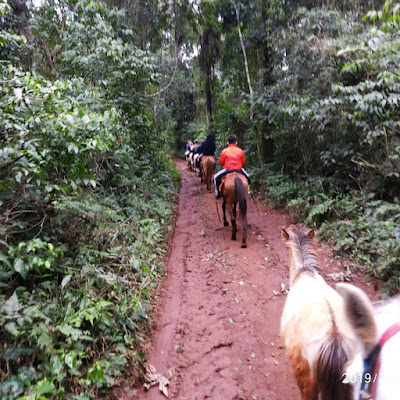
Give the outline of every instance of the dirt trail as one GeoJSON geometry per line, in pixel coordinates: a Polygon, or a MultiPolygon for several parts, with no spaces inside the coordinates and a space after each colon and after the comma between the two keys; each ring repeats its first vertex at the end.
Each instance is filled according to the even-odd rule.
{"type": "MultiPolygon", "coordinates": [[[[184,161],[175,160],[182,179],[177,221],[163,291],[160,295],[162,301],[158,311],[157,327],[148,361],[162,374],[168,377],[171,371],[169,398],[179,400],[199,400],[203,399],[222,400],[240,399],[277,400],[299,399],[299,393],[286,360],[282,341],[279,336],[280,318],[285,299],[281,284],[288,286],[288,257],[286,247],[281,237],[281,228],[288,225],[288,218],[259,204],[257,208],[251,199],[248,205],[248,249],[240,248],[240,217],[238,226],[239,232],[237,241],[230,241],[231,227],[224,227],[218,219],[214,195],[209,193],[192,172],[187,171],[184,161]]],[[[341,260],[333,258],[326,247],[321,246],[321,266],[325,273],[346,273],[341,260]]],[[[149,400],[165,399],[156,386],[145,392],[141,389],[134,398],[149,400]]],[[[358,285],[372,293],[372,289],[358,279],[358,285]]]]}

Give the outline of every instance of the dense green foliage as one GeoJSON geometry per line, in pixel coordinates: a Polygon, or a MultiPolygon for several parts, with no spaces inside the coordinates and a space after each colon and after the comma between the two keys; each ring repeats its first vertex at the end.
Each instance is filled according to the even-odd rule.
{"type": "Polygon", "coordinates": [[[203,139],[209,132],[216,135],[218,152],[224,147],[229,133],[235,133],[245,151],[254,186],[274,205],[287,208],[300,222],[319,227],[321,236],[331,242],[337,252],[351,255],[365,270],[384,280],[388,292],[400,291],[400,97],[400,8],[398,3],[361,0],[350,3],[334,0],[286,2],[274,0],[134,1],[45,0],[41,6],[28,9],[25,0],[0,0],[0,397],[5,399],[82,398],[96,397],[118,383],[130,364],[134,380],[139,376],[143,355],[141,345],[148,332],[147,314],[162,266],[165,244],[172,218],[178,176],[165,152],[182,153],[186,139],[203,139]]]}
{"type": "Polygon", "coordinates": [[[281,205],[285,204],[306,223],[321,226],[321,235],[329,240],[332,236],[337,250],[351,255],[367,270],[386,281],[386,289],[392,293],[400,290],[400,214],[399,197],[400,193],[399,78],[399,7],[389,1],[381,12],[368,12],[364,22],[343,17],[339,10],[299,9],[293,16],[292,27],[283,39],[287,50],[286,67],[273,89],[277,102],[269,107],[269,116],[275,128],[276,161],[270,165],[269,172],[279,169],[291,177],[284,176],[262,177],[262,182],[268,194],[281,205]],[[299,180],[299,175],[309,175],[299,180]],[[367,24],[372,18],[374,25],[367,24]]]}
{"type": "MultiPolygon", "coordinates": [[[[123,12],[107,9],[99,4],[84,2],[63,3],[63,12],[58,14],[60,3],[47,2],[32,24],[38,31],[36,38],[48,49],[58,45],[51,40],[63,36],[63,48],[52,71],[42,61],[41,52],[34,53],[38,66],[29,72],[18,66],[19,52],[8,53],[8,59],[17,61],[1,63],[0,110],[0,209],[1,255],[0,284],[2,295],[0,299],[1,374],[0,395],[1,399],[74,398],[87,398],[117,383],[130,364],[135,378],[140,375],[141,345],[148,328],[147,315],[154,288],[161,271],[166,239],[171,221],[178,176],[162,151],[164,143],[154,128],[150,109],[137,94],[157,79],[152,56],[129,43],[129,28],[123,28],[123,12]]],[[[17,49],[24,40],[10,34],[2,36],[9,49],[17,49]]]]}
{"type": "Polygon", "coordinates": [[[303,176],[296,179],[272,172],[266,173],[265,169],[252,170],[257,179],[257,186],[260,192],[264,193],[274,207],[285,207],[293,216],[296,222],[319,227],[319,235],[328,242],[336,253],[342,256],[350,256],[363,271],[385,281],[385,290],[389,293],[395,293],[399,291],[400,285],[400,248],[399,244],[400,230],[400,205],[396,203],[390,203],[376,199],[374,194],[353,190],[344,194],[339,187],[334,184],[334,180],[320,177],[303,176]]]}

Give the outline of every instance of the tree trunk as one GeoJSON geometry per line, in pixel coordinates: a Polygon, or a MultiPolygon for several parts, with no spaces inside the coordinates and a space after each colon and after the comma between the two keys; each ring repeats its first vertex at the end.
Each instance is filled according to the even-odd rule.
{"type": "MultiPolygon", "coordinates": [[[[26,37],[28,46],[34,44],[34,36],[30,24],[30,19],[29,10],[25,1],[26,0],[8,0],[9,4],[17,18],[18,24],[18,34],[26,37]]],[[[33,60],[33,49],[29,49],[25,56],[21,57],[24,63],[28,69],[31,69],[33,60]]]]}
{"type": "MultiPolygon", "coordinates": [[[[264,71],[263,80],[264,88],[266,88],[273,83],[272,74],[272,67],[273,63],[272,59],[271,42],[271,28],[270,23],[267,12],[270,7],[270,0],[262,0],[262,4],[261,11],[263,23],[264,33],[264,39],[262,42],[262,51],[263,67],[264,71]]],[[[264,121],[261,126],[262,136],[262,148],[263,160],[273,157],[274,151],[274,141],[271,137],[271,127],[269,121],[264,121]]]]}
{"type": "Polygon", "coordinates": [[[205,93],[206,91],[206,103],[208,115],[208,120],[209,124],[212,124],[213,116],[212,117],[213,112],[212,105],[212,98],[211,79],[212,81],[211,72],[211,68],[206,74],[205,93]]]}
{"type": "Polygon", "coordinates": [[[250,98],[250,118],[257,146],[257,152],[259,160],[260,166],[262,166],[264,162],[262,148],[262,139],[259,134],[257,126],[254,122],[254,92],[252,87],[250,75],[248,65],[247,53],[245,48],[241,30],[240,23],[240,18],[239,11],[234,0],[231,0],[231,2],[234,7],[236,13],[237,27],[244,60],[245,69],[248,86],[249,90],[250,98]]]}
{"type": "Polygon", "coordinates": [[[50,53],[50,51],[44,42],[45,41],[39,41],[39,43],[45,54],[47,59],[50,71],[50,78],[53,83],[55,81],[57,77],[56,72],[56,62],[57,56],[62,49],[62,45],[56,45],[54,49],[50,53]]]}

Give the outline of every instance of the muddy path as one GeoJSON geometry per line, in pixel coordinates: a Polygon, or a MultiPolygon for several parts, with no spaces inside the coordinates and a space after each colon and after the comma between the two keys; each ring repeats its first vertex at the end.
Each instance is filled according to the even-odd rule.
{"type": "MultiPolygon", "coordinates": [[[[152,349],[149,353],[148,360],[158,372],[169,378],[168,398],[179,400],[198,400],[205,399],[222,400],[241,399],[276,400],[299,399],[299,393],[286,360],[282,341],[279,336],[280,318],[285,299],[282,283],[287,288],[289,279],[288,268],[288,256],[285,244],[281,238],[281,229],[289,224],[288,216],[248,200],[248,246],[245,250],[240,247],[241,228],[240,219],[238,226],[239,232],[237,241],[230,241],[231,227],[224,227],[218,218],[214,195],[209,193],[194,174],[186,169],[185,163],[181,160],[175,160],[176,165],[182,177],[176,227],[162,292],[161,291],[152,349]]],[[[335,273],[335,277],[348,276],[343,260],[333,257],[331,251],[321,244],[320,263],[325,277],[335,283],[328,274],[335,273]]],[[[156,386],[147,391],[139,390],[134,397],[145,400],[166,399],[156,386]]],[[[352,273],[351,280],[368,291],[373,298],[374,289],[363,279],[352,273]]],[[[219,208],[223,200],[218,200],[219,208]]]]}

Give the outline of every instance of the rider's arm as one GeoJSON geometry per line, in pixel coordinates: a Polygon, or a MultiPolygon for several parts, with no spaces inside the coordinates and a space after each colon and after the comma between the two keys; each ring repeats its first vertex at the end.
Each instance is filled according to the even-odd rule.
{"type": "Polygon", "coordinates": [[[242,166],[244,166],[246,162],[245,156],[243,150],[241,156],[242,166]]]}
{"type": "Polygon", "coordinates": [[[221,153],[221,154],[218,161],[219,165],[222,165],[222,167],[225,163],[226,155],[224,149],[221,153]]]}

